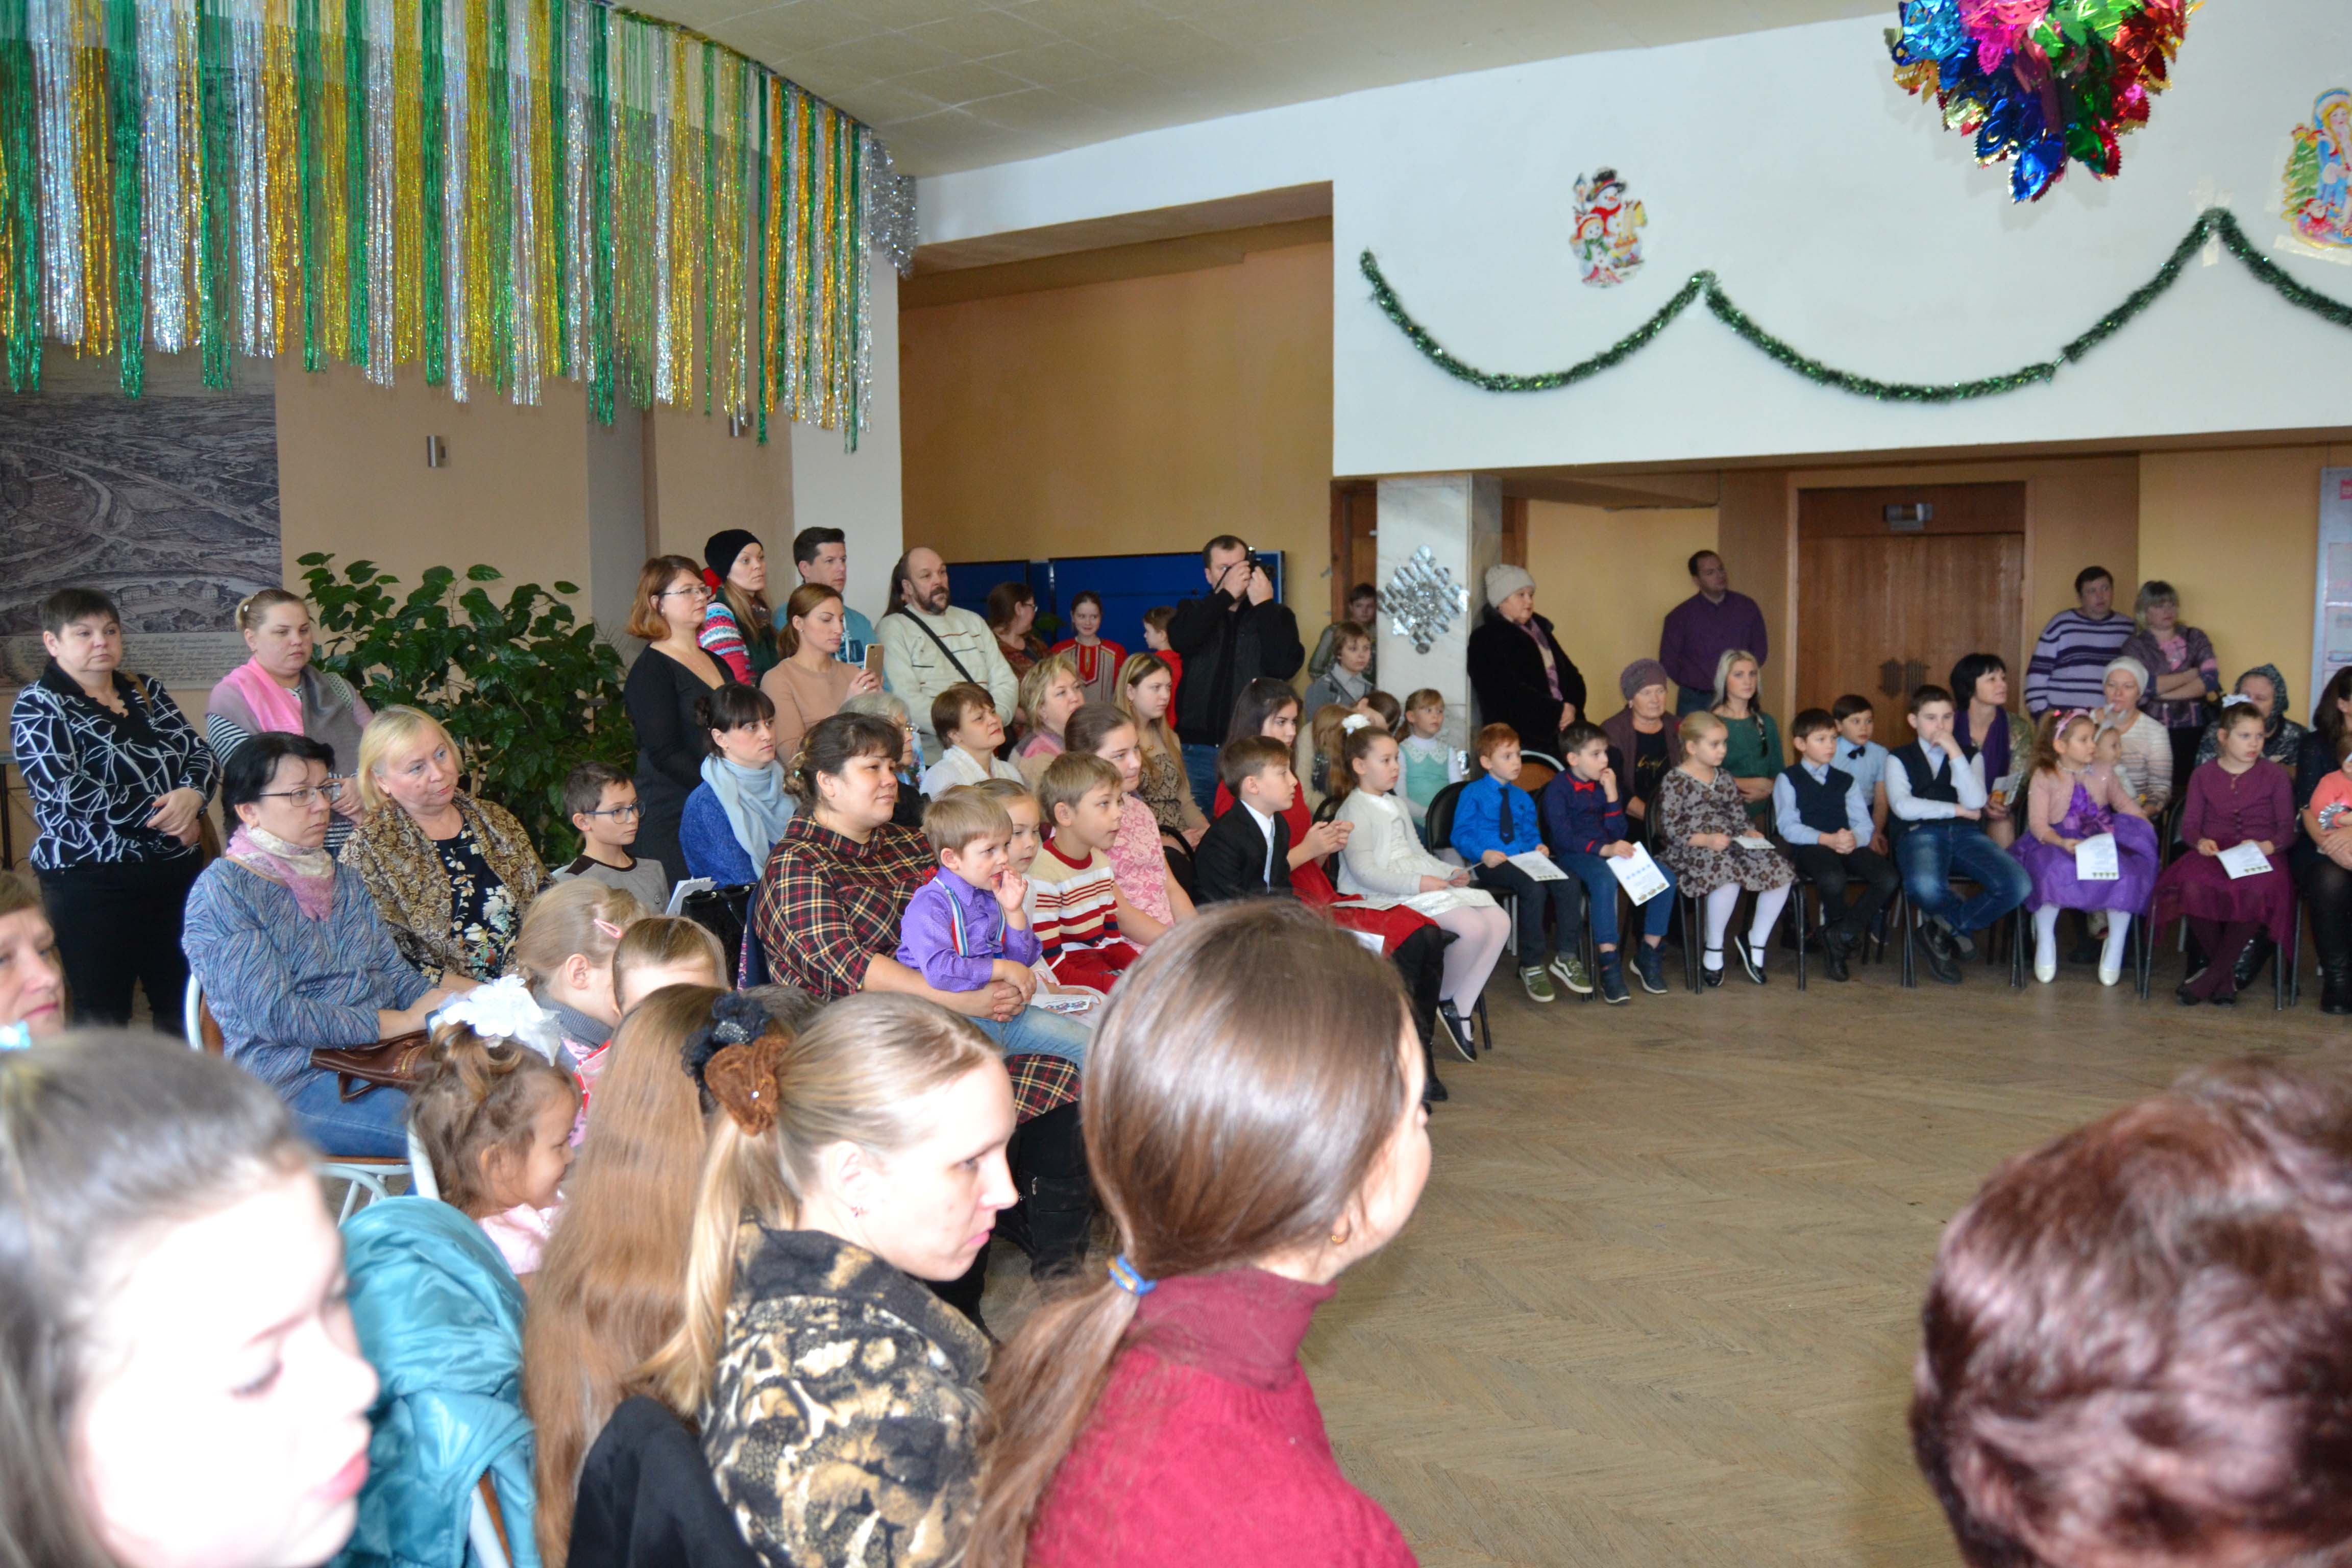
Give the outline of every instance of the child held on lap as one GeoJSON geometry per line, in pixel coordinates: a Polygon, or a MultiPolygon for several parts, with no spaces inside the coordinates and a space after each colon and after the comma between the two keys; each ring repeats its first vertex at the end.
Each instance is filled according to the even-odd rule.
{"type": "MultiPolygon", "coordinates": [[[[1027,879],[1010,868],[1008,846],[1013,826],[1003,805],[973,787],[953,788],[930,803],[924,815],[924,831],[939,858],[939,873],[914,893],[901,919],[901,942],[895,957],[936,990],[961,994],[984,990],[1001,981],[1030,998],[1038,984],[1032,967],[1041,953],[1026,907],[1027,879]]],[[[1084,1026],[1031,1005],[1006,1021],[977,1016],[972,1022],[1004,1046],[1008,1054],[1052,1054],[1082,1064],[1087,1037],[1084,1026]]]]}
{"type": "Polygon", "coordinates": [[[1826,927],[1822,939],[1825,971],[1834,982],[1848,980],[1847,957],[1861,945],[1874,921],[1900,884],[1893,862],[1869,847],[1877,833],[1863,783],[1838,763],[1843,753],[1855,749],[1829,710],[1810,709],[1797,714],[1790,730],[1799,757],[1774,780],[1772,800],[1776,827],[1797,869],[1816,883],[1826,927]],[[1849,907],[1843,895],[1850,883],[1861,886],[1862,897],[1849,907]]]}
{"type": "Polygon", "coordinates": [[[2035,978],[2047,984],[2057,972],[2055,924],[2060,908],[2107,910],[2109,923],[2098,966],[2101,983],[2111,986],[2118,982],[2132,914],[2146,908],[2158,874],[2159,847],[2134,794],[2109,764],[2095,761],[2098,735],[2095,721],[2087,711],[2046,712],[2039,728],[2028,796],[2027,828],[2010,851],[2032,876],[2033,889],[2027,901],[2036,927],[2035,978]],[[2118,876],[2113,879],[2085,880],[2076,875],[2076,853],[2083,840],[2105,834],[2115,837],[2118,876]]]}
{"type": "MultiPolygon", "coordinates": [[[[1597,981],[1605,1001],[1616,1005],[1629,1000],[1619,948],[1617,923],[1620,885],[1609,861],[1633,857],[1617,775],[1609,763],[1610,743],[1601,728],[1580,719],[1561,732],[1565,768],[1546,788],[1541,804],[1543,831],[1554,862],[1583,885],[1589,896],[1590,918],[1599,971],[1597,981]]],[[[1659,952],[1675,905],[1673,872],[1660,865],[1668,888],[1641,905],[1644,939],[1636,955],[1636,972],[1644,989],[1656,995],[1666,992],[1659,952]]]]}
{"type": "Polygon", "coordinates": [[[658,911],[667,905],[672,880],[670,868],[656,860],[635,858],[629,849],[636,839],[642,816],[634,782],[610,764],[591,760],[573,767],[564,784],[564,805],[571,823],[583,837],[583,854],[552,874],[554,883],[583,878],[621,889],[649,910],[658,911]]]}
{"type": "Polygon", "coordinates": [[[510,977],[466,994],[437,1015],[430,1058],[410,1095],[410,1128],[428,1158],[440,1197],[477,1221],[527,1287],[560,1210],[560,1188],[572,1160],[572,1135],[581,1100],[576,1083],[552,1058],[561,1045],[554,1016],[536,1006],[519,978],[510,977]]]}
{"type": "Polygon", "coordinates": [[[1703,978],[1709,987],[1723,984],[1725,935],[1741,889],[1756,892],[1756,907],[1746,939],[1738,947],[1743,973],[1753,984],[1765,984],[1766,943],[1793,882],[1793,868],[1776,848],[1741,844],[1755,830],[1731,775],[1723,766],[1728,744],[1728,727],[1716,714],[1703,710],[1685,716],[1679,728],[1685,761],[1667,774],[1660,790],[1657,828],[1660,859],[1672,867],[1683,889],[1704,901],[1703,978]]]}
{"type": "Polygon", "coordinates": [[[1474,882],[1493,891],[1516,895],[1517,963],[1522,984],[1532,1000],[1545,1004],[1556,999],[1548,974],[1554,974],[1580,995],[1592,990],[1579,954],[1582,921],[1576,879],[1538,881],[1509,858],[1522,853],[1549,856],[1534,799],[1516,784],[1522,769],[1520,740],[1511,725],[1497,723],[1482,728],[1475,741],[1484,774],[1465,785],[1456,796],[1451,833],[1452,846],[1470,866],[1474,882]],[[1556,953],[1547,968],[1543,914],[1548,904],[1554,915],[1556,953]]]}
{"type": "Polygon", "coordinates": [[[994,755],[1005,738],[1003,725],[985,688],[963,681],[949,687],[932,700],[931,716],[933,731],[943,743],[940,758],[922,773],[919,789],[925,797],[936,798],[956,786],[978,784],[991,778],[1020,780],[1020,769],[994,755]]]}
{"type": "Polygon", "coordinates": [[[1123,791],[1118,768],[1090,752],[1065,752],[1046,768],[1035,789],[1041,818],[1051,818],[1050,837],[1034,862],[1030,878],[1034,889],[1036,934],[1044,959],[1058,982],[1108,993],[1118,975],[1138,955],[1138,949],[1124,937],[1122,922],[1132,915],[1112,872],[1107,853],[1119,828],[1123,791]]]}
{"type": "MultiPolygon", "coordinates": [[[[1044,839],[1037,797],[1024,783],[992,779],[975,787],[1003,807],[1013,826],[1007,847],[1009,869],[1029,879],[1044,839]]],[[[1066,999],[1066,1016],[1078,1016],[1091,1022],[1104,998],[1101,993],[1087,987],[1063,984],[1055,977],[1041,952],[1032,967],[1043,994],[1066,999]]],[[[1036,885],[1034,879],[1028,880],[1024,905],[1033,932],[1036,926],[1036,885]]]]}

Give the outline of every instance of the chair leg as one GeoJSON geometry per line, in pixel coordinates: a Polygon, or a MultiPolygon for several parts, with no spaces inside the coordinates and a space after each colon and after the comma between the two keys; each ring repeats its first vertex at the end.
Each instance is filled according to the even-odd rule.
{"type": "Polygon", "coordinates": [[[1684,938],[1686,986],[1693,995],[1701,994],[1700,922],[1698,902],[1676,890],[1684,938]]]}
{"type": "Polygon", "coordinates": [[[2134,950],[2137,991],[2139,1001],[2145,1002],[2149,995],[2152,964],[2152,936],[2149,915],[2135,915],[2137,927],[2134,950]]]}
{"type": "Polygon", "coordinates": [[[1792,886],[1790,900],[1797,948],[1796,968],[1797,987],[1801,993],[1807,989],[1808,979],[1807,945],[1808,931],[1806,907],[1807,884],[1801,881],[1792,886]]]}
{"type": "Polygon", "coordinates": [[[1907,898],[1899,891],[1895,899],[1890,902],[1889,919],[1899,923],[1902,942],[1899,982],[1904,988],[1916,988],[1915,921],[1907,898]]]}

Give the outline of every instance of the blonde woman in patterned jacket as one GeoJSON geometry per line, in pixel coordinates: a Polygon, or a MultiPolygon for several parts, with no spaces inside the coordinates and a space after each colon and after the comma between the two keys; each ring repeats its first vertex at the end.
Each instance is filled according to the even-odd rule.
{"type": "Polygon", "coordinates": [[[957,1559],[976,1503],[985,1334],[922,1283],[961,1278],[1016,1195],[1004,1156],[1016,1120],[1009,1079],[992,1043],[962,1018],[916,996],[871,991],[834,1002],[797,1036],[784,1031],[751,998],[730,994],[713,1002],[711,1027],[688,1040],[685,1060],[716,1107],[692,1237],[684,1325],[646,1366],[655,1394],[698,1427],[717,1486],[749,1542],[770,1568],[928,1568],[957,1559]]]}

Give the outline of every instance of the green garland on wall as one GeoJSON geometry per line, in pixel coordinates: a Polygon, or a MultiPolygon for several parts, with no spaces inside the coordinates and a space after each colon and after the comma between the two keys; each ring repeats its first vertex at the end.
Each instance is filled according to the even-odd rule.
{"type": "Polygon", "coordinates": [[[1598,353],[1560,370],[1528,374],[1483,371],[1457,358],[1406,310],[1368,248],[1360,254],[1360,270],[1371,285],[1373,301],[1423,354],[1445,373],[1483,390],[1511,393],[1546,391],[1577,384],[1620,363],[1650,344],[1671,323],[1702,297],[1712,314],[1758,351],[1816,384],[1885,402],[1943,404],[1996,395],[2052,380],[2063,366],[2080,360],[2141,314],[2177,282],[2191,257],[2210,239],[2218,238],[2234,258],[2284,299],[2341,327],[2352,328],[2352,305],[2304,286],[2259,252],[2227,209],[2215,206],[2203,212],[2153,277],[2105,314],[2088,330],[2061,347],[2055,356],[2001,374],[1957,383],[1888,382],[1837,369],[1811,357],[1761,327],[1732,300],[1711,270],[1696,271],[1670,300],[1639,327],[1598,353]]]}

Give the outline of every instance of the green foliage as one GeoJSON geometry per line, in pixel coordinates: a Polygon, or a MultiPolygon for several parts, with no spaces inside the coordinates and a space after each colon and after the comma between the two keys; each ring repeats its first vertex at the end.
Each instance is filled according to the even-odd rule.
{"type": "Polygon", "coordinates": [[[572,768],[583,760],[603,760],[628,771],[635,764],[635,739],[622,705],[623,666],[614,647],[555,595],[578,592],[571,583],[518,584],[501,605],[481,585],[500,581],[499,572],[480,563],[467,569],[463,588],[452,568],[433,566],[404,599],[388,591],[400,581],[367,561],[354,561],[336,575],[331,554],[315,552],[299,557],[320,632],[318,663],[352,683],[373,710],[404,703],[435,716],[457,741],[467,789],[512,811],[551,865],[572,858],[578,839],[562,807],[562,783],[572,768]]]}

